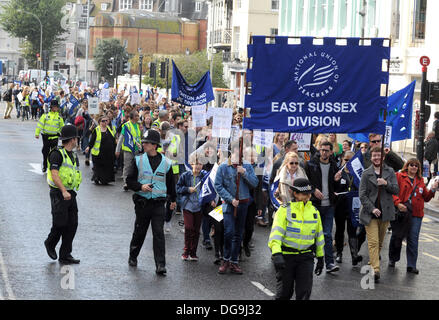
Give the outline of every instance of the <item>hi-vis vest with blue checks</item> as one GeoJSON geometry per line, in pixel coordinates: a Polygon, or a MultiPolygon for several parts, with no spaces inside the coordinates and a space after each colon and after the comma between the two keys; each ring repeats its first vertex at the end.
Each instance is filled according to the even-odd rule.
{"type": "MultiPolygon", "coordinates": [[[[64,187],[68,190],[73,190],[78,191],[80,185],[82,181],[82,174],[79,168],[79,162],[76,156],[74,163],[69,156],[64,148],[59,148],[58,150],[61,154],[63,158],[62,164],[59,170],[59,176],[64,187]]],[[[47,181],[50,186],[54,188],[59,188],[55,184],[52,178],[51,170],[49,170],[47,176],[47,181]]],[[[50,164],[48,160],[49,167],[50,169],[50,164]]]]}
{"type": "MultiPolygon", "coordinates": [[[[94,144],[92,149],[91,154],[95,156],[98,156],[100,152],[100,148],[102,136],[102,134],[100,126],[97,126],[95,130],[96,132],[96,140],[94,144]]],[[[107,130],[110,132],[114,139],[114,133],[108,125],[107,130]]]]}
{"type": "Polygon", "coordinates": [[[162,159],[160,164],[157,168],[155,172],[153,172],[149,162],[148,155],[145,153],[135,157],[136,164],[138,169],[138,182],[142,184],[153,184],[152,192],[145,192],[139,191],[135,193],[147,199],[165,198],[167,196],[166,177],[167,174],[170,169],[170,165],[168,161],[165,156],[161,155],[162,159]]]}
{"type": "Polygon", "coordinates": [[[312,252],[315,250],[317,257],[324,257],[324,239],[323,228],[318,210],[312,204],[309,200],[306,205],[302,202],[290,202],[285,206],[281,206],[276,213],[269,240],[268,245],[273,254],[279,253],[286,254],[298,254],[312,252]]]}

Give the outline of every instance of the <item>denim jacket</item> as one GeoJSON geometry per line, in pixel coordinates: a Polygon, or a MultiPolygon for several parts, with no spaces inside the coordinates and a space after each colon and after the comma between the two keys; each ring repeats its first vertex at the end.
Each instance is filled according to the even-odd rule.
{"type": "MultiPolygon", "coordinates": [[[[223,212],[231,212],[233,207],[231,203],[235,199],[236,195],[236,185],[237,169],[234,168],[233,165],[229,165],[228,162],[223,162],[219,167],[216,174],[215,182],[214,186],[216,191],[221,198],[225,201],[225,205],[223,207],[223,212]]],[[[254,172],[253,166],[251,164],[244,162],[243,166],[246,170],[245,174],[241,175],[240,179],[239,196],[239,200],[250,199],[251,197],[250,189],[257,187],[259,181],[257,177],[254,172]]]]}
{"type": "Polygon", "coordinates": [[[201,183],[197,188],[197,192],[189,193],[189,187],[193,187],[197,185],[201,181],[205,178],[204,177],[209,173],[203,170],[199,174],[195,179],[195,185],[194,181],[193,171],[187,171],[182,174],[179,179],[177,183],[177,193],[181,195],[182,210],[183,209],[193,212],[197,212],[201,211],[201,206],[199,202],[199,198],[201,194],[202,187],[201,183]]]}

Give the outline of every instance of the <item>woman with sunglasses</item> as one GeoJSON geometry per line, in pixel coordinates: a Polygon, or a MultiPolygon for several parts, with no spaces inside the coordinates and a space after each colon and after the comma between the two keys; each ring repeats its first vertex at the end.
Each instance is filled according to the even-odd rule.
{"type": "Polygon", "coordinates": [[[293,185],[295,179],[299,178],[303,178],[307,179],[307,176],[303,168],[299,167],[299,156],[293,152],[287,153],[274,181],[279,180],[279,186],[277,191],[275,192],[276,198],[278,198],[282,204],[286,204],[292,201],[292,197],[291,188],[293,185]]]}
{"type": "Polygon", "coordinates": [[[407,238],[407,247],[406,251],[407,261],[407,273],[419,274],[419,270],[416,267],[418,252],[418,243],[420,231],[424,214],[424,203],[429,201],[433,198],[438,186],[438,181],[434,183],[431,190],[426,187],[422,175],[422,168],[420,162],[415,157],[406,162],[401,172],[396,173],[396,175],[400,191],[397,196],[393,196],[395,205],[399,212],[398,216],[395,220],[391,222],[392,230],[392,234],[389,247],[389,267],[395,267],[395,263],[399,262],[403,239],[407,238]]]}
{"type": "Polygon", "coordinates": [[[104,185],[115,181],[114,172],[114,159],[116,143],[115,134],[108,125],[110,119],[106,116],[102,116],[98,122],[99,124],[93,132],[90,139],[89,144],[85,151],[87,153],[91,150],[93,165],[93,174],[92,181],[94,181],[96,185],[104,185]]]}

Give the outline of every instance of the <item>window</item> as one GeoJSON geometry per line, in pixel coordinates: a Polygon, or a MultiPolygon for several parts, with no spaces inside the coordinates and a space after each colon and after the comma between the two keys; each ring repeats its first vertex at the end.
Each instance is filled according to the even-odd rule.
{"type": "Polygon", "coordinates": [[[106,11],[108,8],[108,3],[101,3],[101,10],[106,11]]]}
{"type": "Polygon", "coordinates": [[[326,15],[327,9],[326,0],[319,0],[318,3],[318,30],[325,29],[326,25],[326,15]]]}
{"type": "Polygon", "coordinates": [[[87,16],[88,14],[88,6],[87,4],[83,4],[82,7],[82,14],[83,16],[87,16]]]}
{"type": "Polygon", "coordinates": [[[125,39],[123,41],[123,46],[126,50],[128,47],[128,41],[129,40],[125,39]]]}
{"type": "Polygon", "coordinates": [[[132,0],[120,0],[119,5],[119,10],[123,10],[132,9],[132,0]]]}
{"type": "Polygon", "coordinates": [[[195,4],[195,10],[196,12],[200,12],[202,8],[202,2],[198,1],[196,1],[195,4]]]}
{"type": "Polygon", "coordinates": [[[346,0],[342,0],[342,2],[340,6],[340,27],[341,30],[345,29],[347,27],[347,23],[348,5],[348,1],[346,0]]]}
{"type": "Polygon", "coordinates": [[[392,38],[397,40],[399,39],[400,23],[400,0],[393,0],[392,13],[392,38]]]}
{"type": "MultiPolygon", "coordinates": [[[[270,28],[270,36],[277,36],[278,34],[278,29],[276,28],[270,28]]],[[[275,39],[273,38],[271,38],[270,41],[271,44],[275,44],[275,39]]]]}
{"type": "Polygon", "coordinates": [[[425,39],[425,32],[426,18],[427,0],[416,0],[415,5],[415,13],[414,11],[415,17],[414,34],[414,38],[420,40],[418,39],[422,40],[425,39]]]}
{"type": "Polygon", "coordinates": [[[279,0],[272,0],[271,3],[271,10],[273,10],[278,11],[279,9],[279,0]]]}
{"type": "Polygon", "coordinates": [[[310,0],[309,3],[310,3],[309,7],[308,20],[308,28],[310,32],[313,31],[314,31],[315,27],[316,7],[316,1],[318,0],[310,0]]]}
{"type": "Polygon", "coordinates": [[[139,8],[140,10],[153,11],[153,0],[140,0],[139,3],[139,8]]]}

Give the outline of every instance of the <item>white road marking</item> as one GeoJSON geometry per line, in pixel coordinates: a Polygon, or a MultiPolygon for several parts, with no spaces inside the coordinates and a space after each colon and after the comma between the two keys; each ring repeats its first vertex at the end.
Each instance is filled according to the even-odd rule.
{"type": "Polygon", "coordinates": [[[12,300],[16,300],[16,298],[10,285],[7,270],[6,265],[5,265],[2,253],[0,248],[0,271],[2,274],[3,281],[5,285],[7,294],[8,294],[8,298],[6,299],[12,300]]]}
{"type": "Polygon", "coordinates": [[[44,173],[42,171],[41,164],[37,163],[29,163],[29,165],[34,169],[30,170],[27,170],[34,173],[35,173],[39,175],[44,175],[44,173]]]}
{"type": "Polygon", "coordinates": [[[264,287],[261,283],[253,281],[250,282],[259,289],[266,294],[271,297],[275,296],[275,294],[268,289],[264,287]]]}

